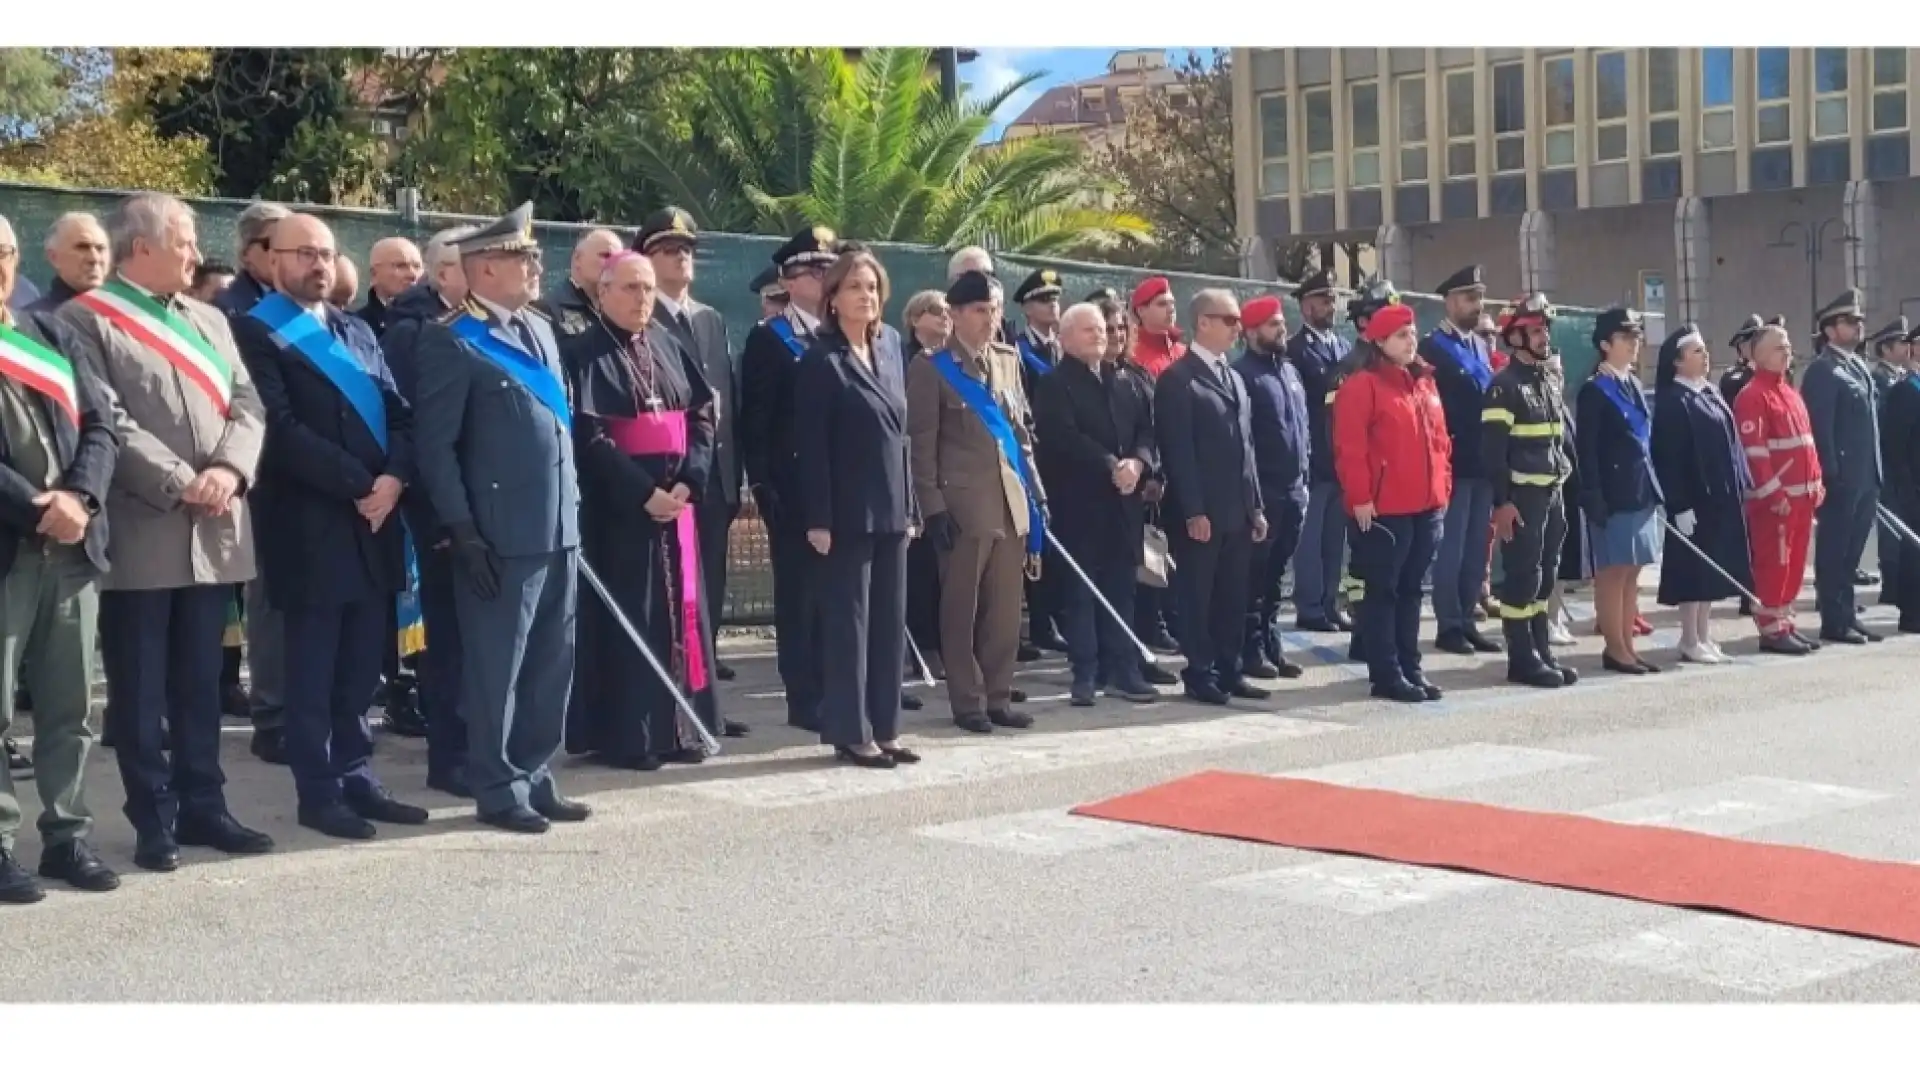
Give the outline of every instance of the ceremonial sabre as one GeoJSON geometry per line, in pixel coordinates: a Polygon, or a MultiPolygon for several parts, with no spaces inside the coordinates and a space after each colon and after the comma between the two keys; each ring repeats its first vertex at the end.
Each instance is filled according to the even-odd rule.
{"type": "Polygon", "coordinates": [[[580,575],[588,584],[615,619],[674,699],[677,706],[692,723],[707,754],[716,756],[722,752],[721,745],[706,727],[692,705],[680,690],[677,683],[627,617],[583,556],[578,562],[580,575]]]}
{"type": "Polygon", "coordinates": [[[905,639],[914,661],[920,674],[921,684],[930,688],[936,685],[929,666],[917,644],[909,631],[903,631],[905,639]]]}
{"type": "Polygon", "coordinates": [[[1876,510],[1883,523],[1889,526],[1904,539],[1920,548],[1920,538],[1896,515],[1882,504],[1876,503],[1876,510]]]}
{"type": "Polygon", "coordinates": [[[1741,584],[1739,580],[1713,560],[1685,534],[1679,531],[1672,521],[1663,515],[1661,519],[1669,535],[1679,540],[1687,547],[1703,562],[1736,588],[1756,609],[1763,609],[1767,607],[1756,595],[1741,584]]]}
{"type": "Polygon", "coordinates": [[[1122,618],[1091,580],[1066,548],[1053,533],[1050,527],[1045,527],[1045,535],[1073,572],[1084,584],[1096,600],[1138,650],[1141,657],[1148,664],[1154,663],[1157,657],[1139,638],[1126,620],[1122,618]]]}

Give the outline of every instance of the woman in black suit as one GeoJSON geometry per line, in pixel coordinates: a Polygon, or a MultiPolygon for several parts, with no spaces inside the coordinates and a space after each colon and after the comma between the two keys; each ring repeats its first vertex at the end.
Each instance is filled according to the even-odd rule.
{"type": "Polygon", "coordinates": [[[809,543],[819,556],[824,665],[823,743],[834,746],[838,762],[885,769],[919,761],[919,756],[899,744],[900,680],[905,651],[906,547],[919,522],[909,477],[904,366],[893,337],[879,333],[889,285],[885,270],[869,250],[843,253],[827,272],[823,284],[824,309],[816,341],[801,360],[796,377],[795,419],[801,486],[801,510],[809,543]]]}

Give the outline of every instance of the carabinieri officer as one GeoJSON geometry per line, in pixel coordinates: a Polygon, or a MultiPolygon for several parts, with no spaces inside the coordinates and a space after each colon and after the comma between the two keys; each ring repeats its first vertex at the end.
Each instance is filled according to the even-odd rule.
{"type": "Polygon", "coordinates": [[[540,250],[532,231],[531,202],[458,243],[469,296],[464,306],[423,327],[415,434],[420,479],[451,542],[456,607],[463,630],[462,710],[471,728],[468,778],[483,823],[514,832],[542,833],[552,821],[584,821],[588,807],[560,797],[549,765],[561,746],[574,666],[579,497],[571,434],[571,409],[551,322],[531,306],[539,288],[540,250]]]}

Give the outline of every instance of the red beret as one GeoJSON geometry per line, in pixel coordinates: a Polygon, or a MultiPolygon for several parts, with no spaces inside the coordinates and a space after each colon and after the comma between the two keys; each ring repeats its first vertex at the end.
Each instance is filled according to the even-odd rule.
{"type": "Polygon", "coordinates": [[[1393,304],[1385,307],[1371,316],[1364,333],[1366,339],[1377,343],[1385,340],[1398,331],[1414,324],[1415,316],[1413,309],[1403,304],[1393,304]]]}
{"type": "Polygon", "coordinates": [[[1248,327],[1256,327],[1262,325],[1282,312],[1282,301],[1278,298],[1267,294],[1253,299],[1242,306],[1242,324],[1248,327]]]}
{"type": "Polygon", "coordinates": [[[1167,278],[1156,276],[1143,281],[1133,290],[1130,306],[1136,310],[1147,305],[1161,295],[1170,292],[1170,284],[1167,278]]]}

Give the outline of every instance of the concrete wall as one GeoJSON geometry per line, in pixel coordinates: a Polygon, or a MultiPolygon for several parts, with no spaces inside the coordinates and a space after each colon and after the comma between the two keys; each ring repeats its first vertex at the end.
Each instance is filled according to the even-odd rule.
{"type": "Polygon", "coordinates": [[[1638,305],[1639,275],[1643,270],[1663,275],[1670,300],[1675,296],[1674,202],[1660,202],[1640,205],[1566,212],[1554,215],[1555,253],[1557,288],[1551,297],[1556,303],[1604,308],[1622,304],[1638,305]]]}
{"type": "Polygon", "coordinates": [[[1409,247],[1412,272],[1411,280],[1394,282],[1402,289],[1430,293],[1440,282],[1460,268],[1477,263],[1483,266],[1491,298],[1505,300],[1518,296],[1521,286],[1518,238],[1519,218],[1512,215],[1494,218],[1457,220],[1430,225],[1403,226],[1403,235],[1409,247]]]}
{"type": "Polygon", "coordinates": [[[1874,184],[1880,235],[1879,266],[1880,295],[1870,294],[1866,297],[1872,319],[1871,330],[1902,314],[1920,325],[1920,244],[1915,244],[1915,227],[1920,224],[1920,180],[1901,180],[1874,184]]]}
{"type": "MultiPolygon", "coordinates": [[[[1723,341],[1748,313],[1786,315],[1797,348],[1803,348],[1811,330],[1811,313],[1848,287],[1843,224],[1827,226],[1816,288],[1811,291],[1802,229],[1786,226],[1793,220],[1817,229],[1823,221],[1841,216],[1844,187],[1838,184],[1813,188],[1717,197],[1708,201],[1711,224],[1712,271],[1709,296],[1716,326],[1708,328],[1723,341]],[[1785,227],[1788,246],[1775,247],[1785,227]]],[[[1883,258],[1898,247],[1899,218],[1882,212],[1882,228],[1895,230],[1883,235],[1883,258]]]]}

